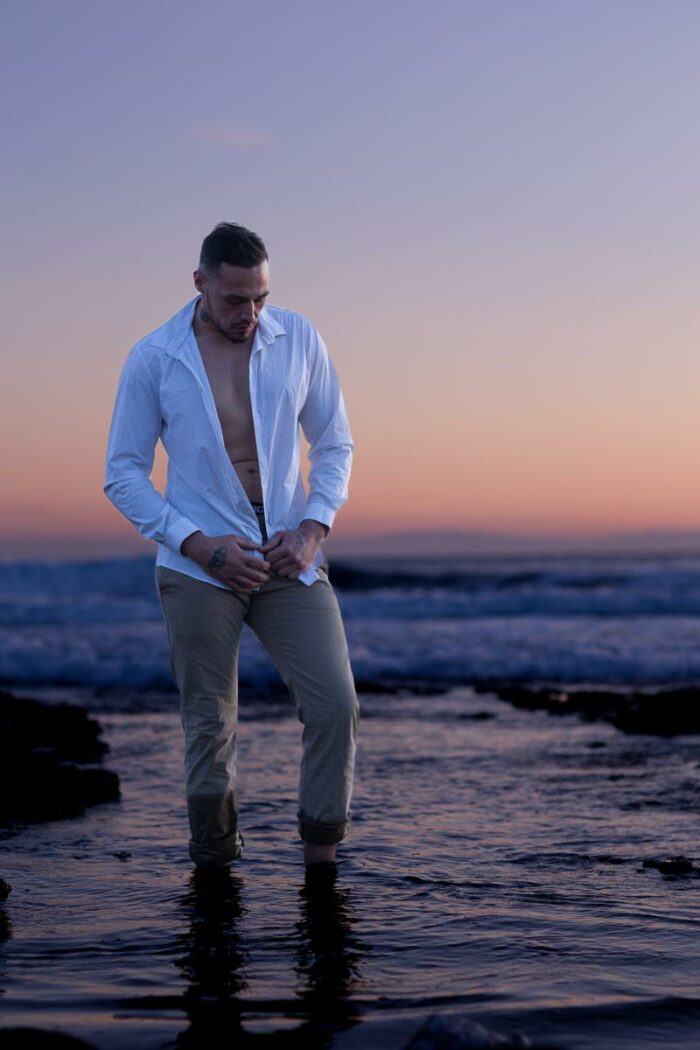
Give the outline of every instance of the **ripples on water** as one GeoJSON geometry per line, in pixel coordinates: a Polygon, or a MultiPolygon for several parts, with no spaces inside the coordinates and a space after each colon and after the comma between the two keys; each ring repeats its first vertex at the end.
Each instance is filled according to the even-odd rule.
{"type": "Polygon", "coordinates": [[[461,688],[443,697],[364,697],[351,837],[340,848],[340,877],[335,887],[315,896],[305,890],[295,822],[300,727],[287,707],[272,719],[269,710],[250,704],[240,712],[239,803],[247,850],[230,875],[215,883],[194,877],[186,852],[187,828],[182,789],[180,728],[176,713],[111,714],[102,718],[112,750],[108,764],[122,775],[123,801],[95,809],[79,820],[32,827],[4,843],[2,873],[13,885],[0,953],[2,1024],[60,1028],[103,1048],[224,1045],[232,1045],[401,1048],[428,1013],[456,1011],[503,1031],[519,1031],[567,1048],[671,1048],[700,1045],[698,880],[642,868],[643,858],[696,853],[700,826],[697,803],[698,752],[696,740],[625,736],[612,727],[513,709],[496,699],[461,688]]]}

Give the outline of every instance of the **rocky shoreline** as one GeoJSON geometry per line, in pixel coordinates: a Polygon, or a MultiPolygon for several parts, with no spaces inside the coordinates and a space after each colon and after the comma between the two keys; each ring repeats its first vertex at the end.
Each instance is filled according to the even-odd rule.
{"type": "Polygon", "coordinates": [[[0,691],[0,828],[15,829],[26,824],[81,816],[89,806],[120,799],[119,779],[116,773],[105,769],[99,764],[110,748],[101,738],[101,726],[82,708],[73,704],[50,704],[0,691]]]}
{"type": "MultiPolygon", "coordinates": [[[[81,816],[89,806],[120,799],[119,777],[113,772],[102,768],[99,764],[110,748],[101,738],[101,727],[83,708],[72,704],[50,704],[0,691],[0,828],[5,835],[12,834],[29,824],[81,816]]],[[[86,1043],[69,1036],[47,1030],[2,1028],[0,1034],[3,1046],[32,1047],[89,1047],[86,1043]]],[[[0,942],[9,939],[11,928],[4,904],[12,891],[12,886],[0,877],[0,942]]]]}
{"type": "Polygon", "coordinates": [[[489,692],[519,708],[545,711],[554,715],[575,714],[588,721],[603,721],[611,723],[623,732],[671,737],[683,734],[700,734],[700,686],[693,685],[671,688],[637,689],[633,687],[603,688],[512,683],[480,683],[474,687],[480,692],[489,692]]]}

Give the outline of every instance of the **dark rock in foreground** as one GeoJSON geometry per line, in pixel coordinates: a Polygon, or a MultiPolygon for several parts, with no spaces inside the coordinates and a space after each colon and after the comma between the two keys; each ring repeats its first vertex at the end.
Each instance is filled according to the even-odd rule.
{"type": "MultiPolygon", "coordinates": [[[[532,1043],[527,1036],[519,1034],[509,1036],[486,1028],[470,1019],[454,1015],[443,1016],[435,1014],[429,1017],[407,1044],[405,1050],[538,1050],[538,1045],[532,1043]]],[[[549,1044],[548,1050],[557,1050],[549,1044]]]]}
{"type": "Polygon", "coordinates": [[[513,684],[483,684],[478,687],[480,691],[493,693],[517,707],[535,710],[545,710],[552,714],[576,714],[588,720],[610,722],[622,731],[670,737],[675,735],[700,733],[700,686],[639,691],[630,688],[610,689],[594,689],[513,684]]]}
{"type": "Polygon", "coordinates": [[[691,876],[696,878],[700,877],[700,869],[695,865],[691,859],[681,855],[665,858],[648,858],[643,861],[642,867],[646,869],[654,869],[665,875],[676,875],[691,876]]]}
{"type": "Polygon", "coordinates": [[[118,775],[97,766],[84,764],[100,760],[109,748],[100,738],[101,728],[81,707],[68,704],[49,705],[32,699],[18,698],[6,692],[0,692],[0,825],[5,826],[80,816],[88,806],[118,799],[120,795],[118,775]]]}
{"type": "Polygon", "coordinates": [[[6,900],[12,890],[12,886],[3,879],[0,878],[0,901],[6,900]]]}
{"type": "Polygon", "coordinates": [[[37,752],[41,750],[52,753],[56,758],[82,762],[98,760],[110,749],[100,738],[101,727],[82,707],[66,703],[50,704],[27,698],[19,698],[7,692],[0,691],[0,755],[4,759],[6,755],[17,750],[37,752]]]}

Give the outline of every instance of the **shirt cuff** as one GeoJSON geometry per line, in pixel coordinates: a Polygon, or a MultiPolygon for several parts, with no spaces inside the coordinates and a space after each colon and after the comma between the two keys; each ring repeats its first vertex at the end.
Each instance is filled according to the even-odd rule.
{"type": "Polygon", "coordinates": [[[200,530],[199,527],[183,516],[177,519],[174,524],[170,525],[165,532],[163,544],[175,553],[180,553],[180,548],[182,544],[187,537],[200,530]]]}
{"type": "Polygon", "coordinates": [[[335,517],[335,513],[322,503],[313,500],[309,500],[306,505],[305,510],[302,516],[302,520],[307,519],[311,519],[317,521],[326,526],[330,529],[333,523],[335,517]]]}

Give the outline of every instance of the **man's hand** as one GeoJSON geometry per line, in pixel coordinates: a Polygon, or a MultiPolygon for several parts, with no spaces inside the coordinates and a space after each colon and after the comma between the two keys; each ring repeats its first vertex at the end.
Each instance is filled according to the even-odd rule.
{"type": "Polygon", "coordinates": [[[311,519],[305,519],[296,530],[286,530],[277,532],[264,544],[259,548],[266,557],[273,571],[280,576],[295,579],[311,564],[321,542],[327,533],[327,527],[311,519]]]}
{"type": "Polygon", "coordinates": [[[224,583],[233,590],[251,592],[257,589],[269,580],[270,565],[268,561],[248,555],[246,551],[263,549],[258,544],[248,538],[230,534],[216,537],[209,537],[200,532],[195,532],[185,539],[180,548],[181,553],[192,559],[210,575],[224,583]]]}

